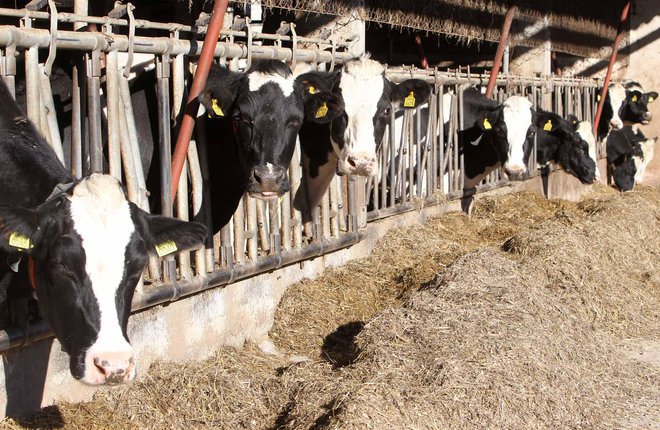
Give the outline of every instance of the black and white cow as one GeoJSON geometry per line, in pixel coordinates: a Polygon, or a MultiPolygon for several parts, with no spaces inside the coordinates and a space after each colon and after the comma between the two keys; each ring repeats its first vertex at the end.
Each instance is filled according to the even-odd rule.
{"type": "Polygon", "coordinates": [[[657,137],[649,139],[640,131],[638,126],[625,125],[621,130],[612,130],[607,136],[605,141],[606,147],[608,168],[616,187],[623,191],[628,191],[633,189],[634,185],[640,183],[646,167],[653,157],[654,153],[654,149],[657,137]]]}
{"type": "Polygon", "coordinates": [[[323,73],[315,72],[301,75],[299,79],[307,92],[330,92],[338,98],[338,103],[323,105],[313,112],[318,121],[305,121],[300,131],[300,138],[303,160],[303,181],[294,201],[294,207],[304,212],[318,205],[335,174],[375,177],[379,174],[378,153],[389,117],[392,103],[398,104],[405,108],[413,108],[426,101],[430,93],[430,86],[423,80],[409,79],[397,85],[385,77],[385,66],[365,56],[346,63],[340,71],[323,73]]]}
{"type": "Polygon", "coordinates": [[[654,91],[649,92],[645,92],[639,83],[635,82],[630,82],[625,85],[619,84],[613,84],[609,86],[600,121],[598,125],[598,136],[599,140],[603,140],[610,129],[620,129],[625,125],[630,125],[638,123],[647,124],[651,121],[652,116],[648,109],[648,104],[658,98],[658,93],[654,91]]]}
{"type": "Polygon", "coordinates": [[[600,177],[600,173],[598,165],[598,160],[596,146],[596,140],[593,131],[593,125],[588,121],[581,121],[574,115],[570,115],[566,118],[573,126],[575,131],[582,141],[587,145],[589,157],[593,160],[596,166],[595,177],[598,181],[600,177]]]}
{"type": "Polygon", "coordinates": [[[543,167],[548,166],[551,162],[559,165],[567,172],[579,179],[582,183],[589,184],[594,183],[596,176],[595,150],[592,158],[590,154],[590,145],[577,133],[575,125],[571,123],[572,117],[567,120],[552,112],[538,111],[535,115],[535,123],[537,127],[537,164],[543,167]]]}
{"type": "Polygon", "coordinates": [[[534,113],[531,102],[527,98],[519,96],[511,96],[502,104],[483,95],[475,88],[469,88],[463,91],[463,120],[464,128],[458,132],[460,149],[464,157],[464,198],[462,202],[463,210],[470,213],[473,194],[476,188],[487,175],[501,166],[508,177],[515,180],[523,178],[527,171],[526,163],[533,147],[533,138],[535,131],[533,124],[534,113]]]}
{"type": "Polygon", "coordinates": [[[35,288],[41,312],[70,358],[70,371],[75,378],[89,384],[110,384],[131,381],[136,376],[136,355],[128,340],[127,325],[134,290],[147,262],[149,253],[189,249],[202,244],[207,234],[205,226],[146,213],[127,200],[119,182],[109,175],[95,174],[75,182],[57,158],[54,152],[20,110],[3,82],[0,86],[0,223],[0,259],[18,264],[1,266],[2,285],[20,283],[19,289],[35,288]]]}
{"type": "Polygon", "coordinates": [[[304,120],[311,123],[325,122],[335,117],[341,106],[341,98],[320,88],[313,90],[301,83],[300,77],[295,78],[287,65],[279,61],[268,60],[256,63],[245,73],[234,72],[216,66],[212,68],[205,88],[198,98],[212,119],[206,122],[208,136],[214,230],[218,230],[227,223],[236,209],[240,199],[246,191],[253,197],[264,200],[276,199],[289,191],[290,187],[287,171],[295,149],[297,135],[304,120]]]}

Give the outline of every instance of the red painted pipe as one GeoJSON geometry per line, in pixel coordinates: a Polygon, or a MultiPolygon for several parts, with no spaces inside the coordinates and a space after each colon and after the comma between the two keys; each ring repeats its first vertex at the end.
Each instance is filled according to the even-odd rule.
{"type": "Polygon", "coordinates": [[[217,43],[220,31],[222,27],[225,13],[227,8],[228,0],[215,0],[211,18],[207,30],[193,83],[188,98],[172,159],[172,187],[171,192],[173,201],[177,192],[180,177],[186,156],[194,125],[199,103],[197,100],[198,95],[205,86],[213,56],[217,43]]]}
{"type": "Polygon", "coordinates": [[[491,71],[485,96],[490,98],[493,92],[496,80],[501,66],[503,55],[509,34],[511,25],[518,6],[512,5],[507,11],[502,28],[497,51],[495,57],[493,67],[491,71]]]}
{"type": "Polygon", "coordinates": [[[417,47],[418,53],[418,54],[420,58],[421,67],[425,69],[428,69],[429,65],[429,63],[424,51],[420,35],[416,33],[414,40],[417,47]]]}
{"type": "Polygon", "coordinates": [[[594,136],[597,136],[598,127],[602,113],[602,111],[610,82],[612,70],[616,60],[618,49],[623,33],[625,24],[627,20],[631,2],[631,0],[628,0],[623,9],[618,27],[618,29],[613,46],[603,87],[601,91],[600,98],[597,109],[596,115],[594,120],[593,129],[594,136]]]}

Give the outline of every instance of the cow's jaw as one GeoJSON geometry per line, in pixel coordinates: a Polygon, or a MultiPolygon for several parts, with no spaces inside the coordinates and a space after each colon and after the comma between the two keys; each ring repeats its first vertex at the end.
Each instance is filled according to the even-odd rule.
{"type": "Polygon", "coordinates": [[[124,382],[133,380],[136,374],[135,355],[133,349],[124,337],[118,313],[116,298],[125,279],[125,260],[126,250],[135,229],[130,213],[130,209],[117,180],[107,175],[94,175],[76,186],[70,199],[71,216],[75,231],[80,235],[85,253],[85,271],[89,279],[100,313],[100,322],[97,336],[85,353],[84,358],[85,369],[81,381],[93,385],[124,382]]]}
{"type": "Polygon", "coordinates": [[[343,133],[343,146],[332,139],[333,147],[338,157],[337,173],[342,174],[376,177],[378,173],[374,119],[379,101],[383,95],[385,88],[385,83],[383,75],[384,67],[378,62],[364,58],[359,61],[351,62],[343,71],[339,85],[345,105],[345,110],[347,118],[346,127],[343,133]]]}
{"type": "Polygon", "coordinates": [[[503,103],[503,119],[506,126],[507,134],[508,149],[507,153],[508,157],[503,166],[505,173],[512,179],[517,179],[527,172],[527,169],[524,151],[524,145],[527,139],[529,127],[531,126],[532,122],[531,102],[526,98],[521,96],[511,96],[503,103]]]}

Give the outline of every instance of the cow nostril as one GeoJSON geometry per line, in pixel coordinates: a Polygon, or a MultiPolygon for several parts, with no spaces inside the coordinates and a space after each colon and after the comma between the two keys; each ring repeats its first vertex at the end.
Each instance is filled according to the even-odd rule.
{"type": "Polygon", "coordinates": [[[257,183],[261,183],[262,181],[262,179],[258,172],[255,170],[254,169],[253,174],[254,179],[257,183]]]}
{"type": "Polygon", "coordinates": [[[352,157],[348,157],[347,160],[350,166],[353,167],[357,167],[357,165],[354,158],[352,157]]]}
{"type": "Polygon", "coordinates": [[[107,361],[99,359],[100,358],[96,358],[95,357],[94,362],[95,367],[99,370],[99,372],[105,376],[107,375],[107,366],[108,368],[109,364],[107,361]]]}

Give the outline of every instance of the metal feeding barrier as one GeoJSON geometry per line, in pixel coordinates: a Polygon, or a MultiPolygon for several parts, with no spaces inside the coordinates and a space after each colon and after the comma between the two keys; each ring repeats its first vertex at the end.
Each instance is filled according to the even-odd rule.
{"type": "MultiPolygon", "coordinates": [[[[79,178],[93,172],[108,172],[124,182],[129,199],[145,210],[150,211],[146,181],[140,150],[138,132],[129,85],[139,61],[155,67],[158,116],[158,137],[160,174],[160,206],[163,214],[186,220],[194,218],[212,226],[208,190],[209,170],[213,165],[207,154],[207,139],[202,118],[197,121],[175,201],[170,198],[171,181],[172,123],[179,120],[187,83],[187,61],[201,52],[202,43],[194,38],[206,31],[204,18],[195,27],[134,19],[132,4],[119,5],[103,18],[57,12],[51,0],[50,11],[0,9],[0,16],[20,19],[19,26],[0,26],[0,73],[12,92],[16,91],[16,77],[25,77],[25,96],[28,115],[73,175],[79,178]],[[74,69],[71,93],[70,131],[62,135],[49,75],[57,53],[65,50],[73,56],[74,69]],[[102,25],[99,32],[70,31],[61,29],[64,23],[102,25]],[[141,29],[165,32],[162,37],[135,35],[141,29]],[[24,57],[25,73],[17,71],[17,58],[24,57]],[[47,59],[41,63],[39,49],[48,49],[47,59]],[[48,21],[49,29],[36,28],[41,21],[48,21]]],[[[368,222],[461,197],[463,161],[458,142],[458,131],[463,125],[462,93],[468,85],[484,85],[489,77],[460,70],[445,72],[436,69],[388,68],[387,77],[396,83],[412,77],[426,80],[433,88],[428,103],[406,112],[391,109],[390,122],[379,152],[380,175],[376,178],[335,177],[318,207],[313,209],[309,221],[293,208],[293,197],[300,186],[302,175],[299,146],[288,171],[292,190],[278,201],[264,202],[244,195],[231,221],[202,248],[159,259],[153,256],[133,299],[134,312],[295,263],[307,260],[359,243],[368,222]]],[[[349,60],[353,37],[321,39],[296,36],[295,25],[283,23],[275,35],[251,31],[248,20],[237,19],[230,28],[222,31],[214,56],[233,70],[244,68],[254,59],[278,59],[289,63],[304,62],[319,70],[331,70],[349,60]]],[[[493,97],[502,102],[509,94],[527,95],[535,106],[564,114],[573,113],[592,119],[597,82],[592,80],[513,77],[499,75],[493,97]]],[[[24,328],[12,327],[0,332],[0,351],[24,345],[50,335],[50,329],[42,322],[24,328]]],[[[507,183],[498,170],[490,175],[478,189],[491,189],[507,183]]],[[[534,153],[530,161],[530,172],[534,172],[534,153]]]]}

